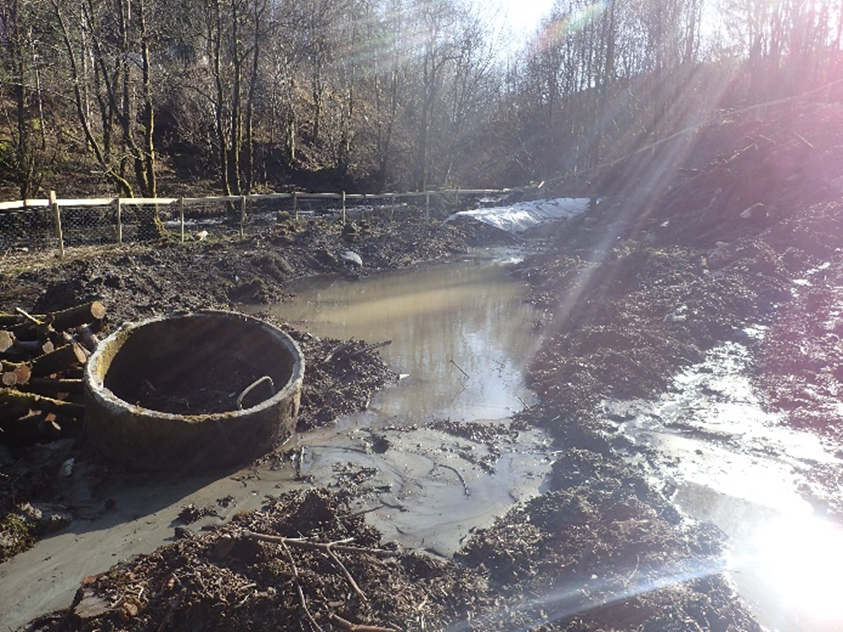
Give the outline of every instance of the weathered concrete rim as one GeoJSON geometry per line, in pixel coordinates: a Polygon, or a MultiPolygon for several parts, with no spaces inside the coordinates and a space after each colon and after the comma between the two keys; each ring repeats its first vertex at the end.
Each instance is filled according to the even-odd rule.
{"type": "Polygon", "coordinates": [[[206,309],[189,312],[179,312],[154,317],[141,321],[126,322],[101,342],[86,363],[84,370],[84,380],[89,394],[105,402],[141,412],[147,416],[176,421],[195,422],[206,421],[210,416],[216,419],[238,417],[268,409],[288,398],[295,390],[299,389],[304,376],[304,362],[301,350],[295,340],[278,328],[260,319],[234,311],[206,309]],[[206,413],[193,415],[169,413],[129,403],[117,396],[103,384],[102,373],[107,371],[114,357],[129,337],[142,328],[155,323],[164,322],[176,318],[188,318],[194,316],[206,316],[228,318],[251,323],[265,330],[287,348],[293,361],[292,366],[292,373],[287,383],[272,396],[249,408],[215,413],[206,413]],[[113,344],[120,341],[115,350],[113,344]]]}
{"type": "Polygon", "coordinates": [[[206,470],[238,464],[281,446],[295,434],[304,373],[304,360],[298,345],[286,332],[267,322],[240,313],[221,310],[202,310],[158,316],[141,322],[127,323],[101,342],[85,366],[86,408],[84,442],[105,458],[133,468],[178,471],[206,470]],[[278,390],[247,408],[237,409],[241,398],[266,376],[278,390]],[[251,384],[236,384],[243,389],[236,401],[226,382],[224,399],[218,399],[220,366],[224,377],[228,368],[251,384]],[[176,380],[168,383],[174,390],[156,388],[151,381],[163,377],[176,380]],[[162,402],[163,411],[149,408],[162,402]]]}

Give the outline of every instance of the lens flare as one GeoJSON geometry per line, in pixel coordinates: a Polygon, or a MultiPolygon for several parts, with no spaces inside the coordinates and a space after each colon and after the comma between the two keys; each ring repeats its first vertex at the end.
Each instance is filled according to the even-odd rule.
{"type": "Polygon", "coordinates": [[[800,609],[811,613],[812,617],[830,623],[843,624],[843,602],[840,598],[840,590],[843,585],[843,528],[812,516],[795,517],[791,516],[775,519],[759,527],[756,532],[756,550],[752,560],[745,560],[743,564],[752,563],[765,572],[771,586],[782,600],[799,605],[800,609]]]}

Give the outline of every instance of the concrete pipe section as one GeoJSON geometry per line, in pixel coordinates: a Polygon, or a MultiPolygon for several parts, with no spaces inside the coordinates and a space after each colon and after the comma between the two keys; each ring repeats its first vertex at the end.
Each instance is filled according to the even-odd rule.
{"type": "Polygon", "coordinates": [[[158,318],[139,323],[128,323],[101,342],[85,367],[86,405],[86,442],[106,458],[134,468],[164,470],[191,470],[234,465],[259,455],[288,440],[295,429],[305,364],[298,345],[283,331],[267,323],[238,313],[209,310],[158,318]]]}

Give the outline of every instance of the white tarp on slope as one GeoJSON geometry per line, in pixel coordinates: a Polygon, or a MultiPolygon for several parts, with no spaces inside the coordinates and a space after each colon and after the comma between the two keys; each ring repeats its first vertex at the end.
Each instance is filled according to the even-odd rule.
{"type": "Polygon", "coordinates": [[[589,204],[589,198],[557,198],[557,199],[522,202],[506,206],[485,208],[467,211],[462,211],[450,216],[446,221],[462,217],[474,219],[512,233],[520,232],[546,222],[570,218],[588,210],[589,204]]]}

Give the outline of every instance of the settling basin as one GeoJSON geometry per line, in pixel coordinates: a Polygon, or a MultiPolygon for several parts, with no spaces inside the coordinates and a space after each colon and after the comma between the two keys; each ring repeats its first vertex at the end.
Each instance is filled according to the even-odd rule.
{"type": "Polygon", "coordinates": [[[305,280],[290,289],[296,298],[267,310],[271,316],[317,336],[344,339],[361,339],[371,343],[389,340],[393,342],[378,352],[402,378],[397,386],[378,394],[365,417],[404,423],[417,423],[433,419],[464,421],[506,418],[534,400],[534,394],[524,386],[524,369],[541,341],[535,330],[536,311],[524,301],[526,286],[508,277],[505,267],[514,258],[504,252],[494,251],[458,262],[433,266],[416,271],[379,275],[357,281],[332,276],[305,280]]]}

